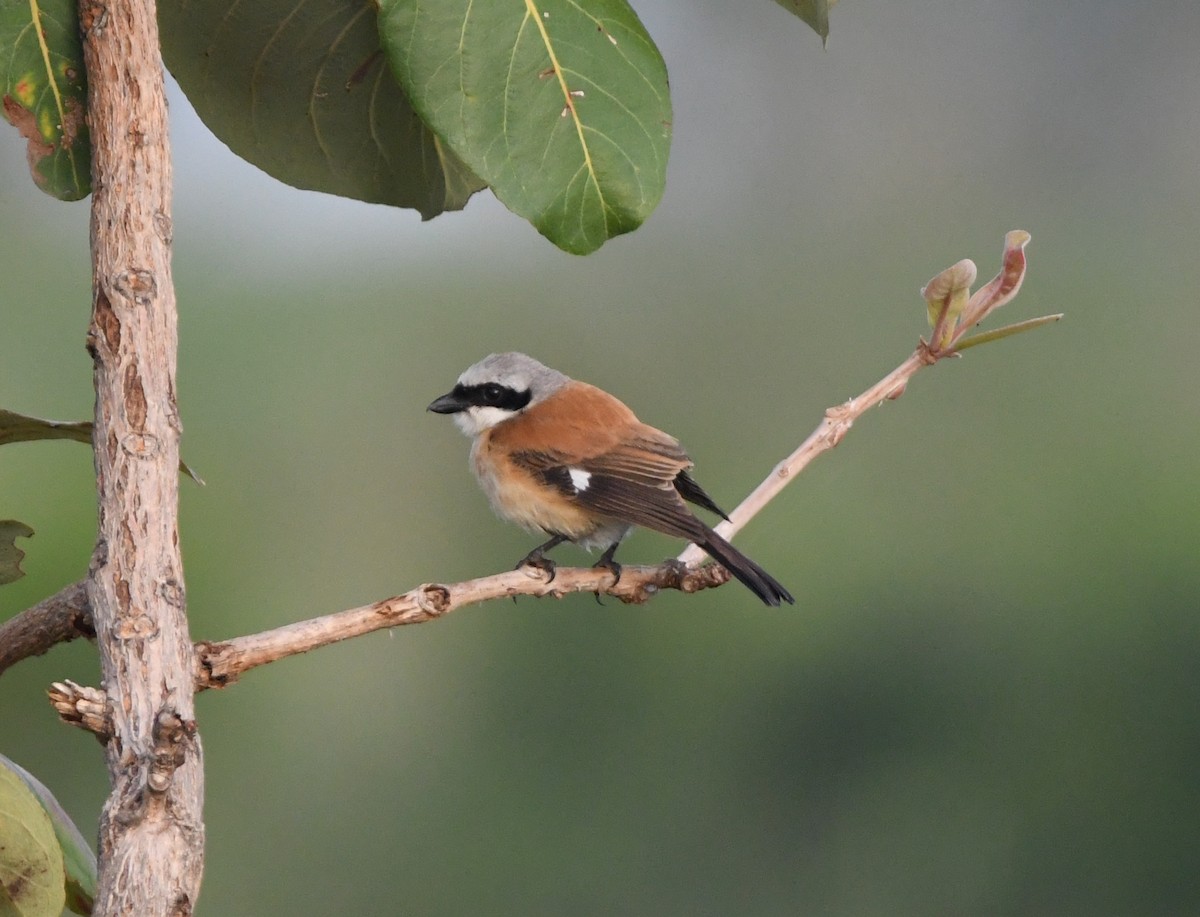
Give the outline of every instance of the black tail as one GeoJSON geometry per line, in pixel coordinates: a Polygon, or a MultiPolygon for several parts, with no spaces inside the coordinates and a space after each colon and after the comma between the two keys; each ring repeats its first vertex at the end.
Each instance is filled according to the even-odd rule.
{"type": "Polygon", "coordinates": [[[779,606],[783,601],[794,605],[794,598],[780,583],[753,561],[741,553],[727,541],[710,529],[707,529],[705,540],[695,542],[714,559],[727,569],[731,574],[753,592],[768,606],[779,606]]]}

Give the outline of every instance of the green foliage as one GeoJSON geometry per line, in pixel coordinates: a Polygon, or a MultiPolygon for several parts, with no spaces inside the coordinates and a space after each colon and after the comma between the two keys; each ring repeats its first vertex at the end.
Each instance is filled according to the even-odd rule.
{"type": "Polygon", "coordinates": [[[614,235],[634,229],[647,218],[663,194],[671,131],[671,109],[665,64],[649,35],[625,0],[596,0],[584,6],[564,0],[528,0],[523,4],[452,2],[420,5],[412,0],[383,0],[380,28],[385,49],[414,106],[428,124],[490,185],[499,199],[567,252],[590,253],[614,235]]]}
{"type": "Polygon", "coordinates": [[[21,778],[29,789],[34,793],[49,817],[62,854],[65,876],[66,907],[79,914],[91,914],[96,890],[97,864],[95,855],[77,827],[50,790],[40,781],[26,770],[0,753],[0,772],[6,767],[21,778]]]}
{"type": "MultiPolygon", "coordinates": [[[[0,408],[0,446],[16,443],[44,440],[71,440],[92,446],[92,421],[69,422],[49,420],[24,415],[0,408]]],[[[27,525],[15,520],[0,521],[0,586],[12,583],[24,576],[19,564],[25,555],[14,543],[16,537],[30,537],[35,533],[27,525]]],[[[204,482],[188,464],[181,460],[178,469],[201,486],[204,482]]]]}
{"type": "Polygon", "coordinates": [[[30,538],[35,531],[23,523],[16,520],[0,520],[0,585],[6,585],[16,581],[25,575],[20,568],[20,563],[24,556],[24,552],[15,546],[15,538],[30,538]]]}
{"type": "MultiPolygon", "coordinates": [[[[90,445],[93,425],[91,421],[70,422],[47,420],[0,409],[0,445],[40,440],[66,439],[90,445]]],[[[181,460],[179,470],[202,486],[203,481],[193,469],[181,460]]]]}
{"type": "Polygon", "coordinates": [[[0,86],[4,117],[14,125],[28,143],[28,160],[33,180],[44,192],[63,200],[78,200],[90,193],[90,144],[85,118],[87,89],[78,29],[76,4],[71,0],[6,0],[0,3],[0,86]]]}
{"type": "Polygon", "coordinates": [[[418,119],[381,56],[374,5],[350,0],[316,0],[298,7],[284,2],[233,3],[228,0],[198,0],[187,3],[164,3],[159,8],[164,60],[206,125],[236,153],[286,184],[371,202],[416,209],[425,218],[462,207],[484,184],[418,119]]]}
{"type": "Polygon", "coordinates": [[[0,759],[0,914],[15,917],[56,917],[62,910],[65,900],[65,877],[63,859],[51,820],[36,796],[18,774],[5,765],[8,759],[0,759]]]}
{"type": "Polygon", "coordinates": [[[799,17],[808,25],[822,38],[823,42],[827,42],[829,33],[829,12],[838,0],[775,0],[782,6],[799,17]]]}
{"type": "Polygon", "coordinates": [[[932,354],[957,353],[970,347],[998,340],[1058,321],[1064,316],[1060,313],[1031,319],[966,338],[967,333],[995,311],[1013,299],[1020,290],[1026,271],[1025,248],[1032,237],[1025,230],[1013,230],[1006,234],[1002,268],[999,274],[972,295],[970,287],[977,277],[977,266],[969,259],[963,259],[932,278],[921,292],[926,301],[929,324],[933,330],[929,345],[932,354]]]}
{"type": "Polygon", "coordinates": [[[960,352],[971,347],[1012,336],[1048,324],[1055,323],[1063,318],[1062,312],[1026,320],[984,332],[965,339],[955,347],[956,351],[960,352]]]}
{"type": "Polygon", "coordinates": [[[0,445],[40,440],[65,439],[91,444],[91,422],[66,422],[47,420],[23,415],[0,408],[0,445]]]}
{"type": "MultiPolygon", "coordinates": [[[[672,112],[665,64],[648,32],[625,0],[551,0],[450,2],[421,6],[411,0],[317,0],[297,6],[276,0],[244,4],[225,0],[197,0],[159,5],[163,58],[207,127],[236,153],[288,185],[417,210],[425,219],[463,207],[475,192],[489,185],[499,199],[565,251],[584,254],[645,221],[663,195],[672,128],[672,112]]],[[[86,89],[75,5],[71,0],[0,2],[0,54],[8,63],[2,75],[4,116],[26,137],[33,177],[48,193],[73,201],[90,191],[90,150],[85,119],[86,89]]],[[[828,36],[828,0],[777,0],[823,36],[828,36]]]]}

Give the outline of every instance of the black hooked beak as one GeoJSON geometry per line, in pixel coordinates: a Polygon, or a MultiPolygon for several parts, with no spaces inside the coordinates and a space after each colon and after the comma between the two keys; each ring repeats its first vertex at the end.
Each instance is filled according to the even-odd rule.
{"type": "Polygon", "coordinates": [[[452,414],[460,412],[466,409],[471,405],[458,394],[453,391],[436,398],[427,408],[427,411],[442,414],[452,414]]]}

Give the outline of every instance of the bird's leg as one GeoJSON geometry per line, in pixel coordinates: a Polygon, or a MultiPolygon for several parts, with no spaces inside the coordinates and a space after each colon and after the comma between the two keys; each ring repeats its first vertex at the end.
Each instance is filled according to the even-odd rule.
{"type": "Polygon", "coordinates": [[[595,564],[593,564],[593,568],[606,569],[610,571],[614,576],[614,586],[619,583],[622,571],[622,565],[614,560],[615,552],[619,544],[619,541],[609,546],[602,554],[595,564]]]}
{"type": "MultiPolygon", "coordinates": [[[[614,576],[614,588],[619,582],[622,569],[621,564],[617,563],[614,559],[615,552],[620,542],[618,540],[608,547],[593,566],[593,569],[608,569],[614,576]]],[[[603,603],[600,598],[600,591],[594,593],[597,603],[603,605],[603,603]]]]}
{"type": "Polygon", "coordinates": [[[519,569],[524,566],[530,566],[547,572],[549,576],[547,583],[553,582],[555,577],[556,563],[551,559],[545,556],[545,552],[568,540],[564,535],[555,535],[546,542],[534,549],[519,562],[514,569],[519,569]]]}

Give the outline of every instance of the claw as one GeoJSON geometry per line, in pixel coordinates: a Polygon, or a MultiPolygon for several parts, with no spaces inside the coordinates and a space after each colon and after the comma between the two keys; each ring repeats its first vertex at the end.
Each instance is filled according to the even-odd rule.
{"type": "Polygon", "coordinates": [[[547,572],[549,576],[547,583],[553,582],[556,574],[556,565],[554,561],[546,557],[544,552],[567,540],[565,536],[555,535],[548,541],[534,549],[513,568],[518,569],[524,566],[530,566],[547,572]]]}
{"type": "Polygon", "coordinates": [[[613,586],[616,586],[620,581],[623,568],[621,564],[610,559],[602,558],[593,565],[593,569],[605,569],[611,572],[614,577],[614,581],[613,586]]]}
{"type": "Polygon", "coordinates": [[[620,542],[615,542],[607,548],[593,566],[592,568],[607,569],[613,573],[614,577],[614,587],[620,580],[622,569],[622,565],[614,560],[614,554],[620,542]]]}
{"type": "Polygon", "coordinates": [[[549,574],[547,584],[552,583],[556,576],[556,562],[545,556],[540,548],[534,550],[519,562],[514,569],[520,569],[527,566],[543,571],[549,574]]]}
{"type": "MultiPolygon", "coordinates": [[[[606,549],[594,565],[592,569],[605,569],[610,571],[614,577],[613,588],[619,583],[622,571],[622,565],[614,560],[614,556],[618,543],[615,543],[606,549]]],[[[600,600],[600,591],[594,593],[598,604],[603,604],[600,600]]]]}

